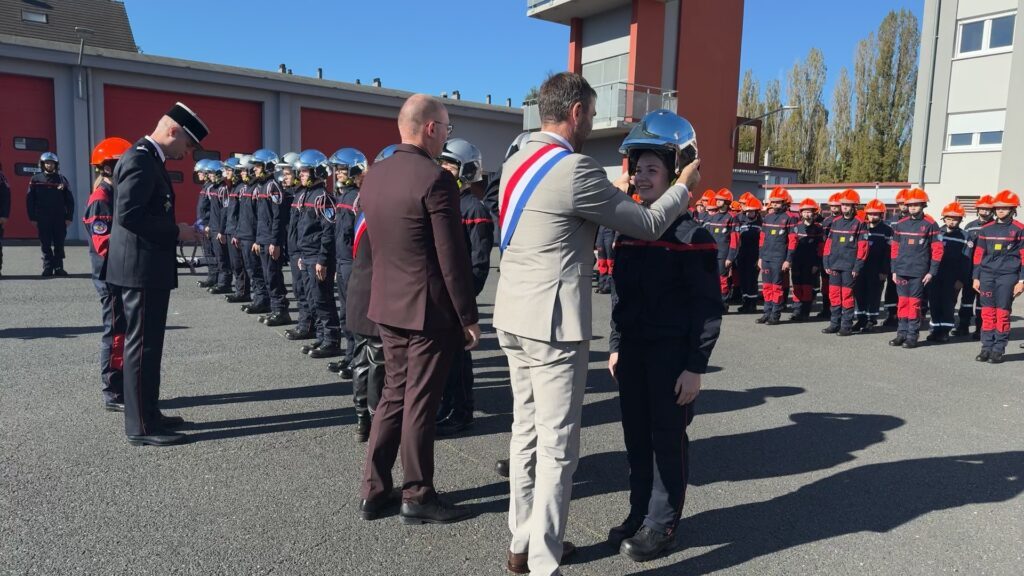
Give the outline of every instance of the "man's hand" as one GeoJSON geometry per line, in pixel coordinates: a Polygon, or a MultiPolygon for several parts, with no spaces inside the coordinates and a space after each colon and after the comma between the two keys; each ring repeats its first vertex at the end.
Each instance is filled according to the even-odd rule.
{"type": "Polygon", "coordinates": [[[210,237],[210,228],[209,226],[205,226],[203,230],[204,235],[208,238],[210,237]]]}
{"type": "Polygon", "coordinates": [[[1015,298],[1021,295],[1024,291],[1024,281],[1020,281],[1014,285],[1013,292],[1013,297],[1015,298]]]}
{"type": "Polygon", "coordinates": [[[933,277],[930,273],[924,276],[922,280],[922,285],[927,285],[932,281],[933,277]]]}
{"type": "Polygon", "coordinates": [[[481,330],[479,324],[474,324],[463,328],[465,343],[465,350],[470,350],[474,349],[479,345],[481,337],[481,330]]]}
{"type": "Polygon", "coordinates": [[[624,193],[628,193],[629,188],[630,184],[630,176],[628,172],[622,172],[624,173],[617,178],[611,184],[624,193]]]}
{"type": "Polygon", "coordinates": [[[687,371],[683,371],[678,378],[675,385],[675,392],[677,395],[677,404],[683,406],[695,400],[699,393],[701,388],[701,375],[687,371]]]}
{"type": "Polygon", "coordinates": [[[851,271],[851,276],[854,280],[855,279],[859,276],[859,272],[855,271],[851,271]]]}
{"type": "Polygon", "coordinates": [[[320,282],[324,282],[327,277],[327,266],[317,263],[315,266],[315,273],[316,279],[320,282]]]}
{"type": "Polygon", "coordinates": [[[216,237],[217,241],[222,245],[226,245],[226,239],[224,235],[220,233],[218,233],[216,237]]]}
{"type": "Polygon", "coordinates": [[[981,286],[980,279],[974,279],[972,285],[972,286],[975,291],[975,292],[980,293],[980,288],[981,286]]]}
{"type": "Polygon", "coordinates": [[[235,237],[231,237],[231,242],[232,246],[236,248],[240,248],[240,241],[235,237]]]}
{"type": "Polygon", "coordinates": [[[259,244],[255,243],[254,242],[251,248],[251,252],[252,252],[258,255],[261,253],[261,249],[259,244]]]}
{"type": "Polygon", "coordinates": [[[683,183],[691,192],[691,197],[696,197],[693,192],[695,188],[701,181],[701,175],[699,171],[700,160],[699,158],[683,168],[677,180],[677,183],[683,183]]]}
{"type": "Polygon", "coordinates": [[[298,258],[297,261],[297,265],[299,269],[300,270],[304,270],[305,268],[303,260],[300,258],[298,258]]]}
{"type": "Polygon", "coordinates": [[[732,260],[726,259],[724,263],[724,265],[727,270],[732,268],[733,264],[732,260]]]}
{"type": "Polygon", "coordinates": [[[892,277],[893,282],[896,283],[898,282],[898,275],[895,273],[893,273],[891,277],[892,277]]]}
{"type": "Polygon", "coordinates": [[[177,223],[178,231],[178,242],[197,242],[199,239],[197,232],[192,225],[185,223],[177,223]]]}
{"type": "Polygon", "coordinates": [[[791,266],[790,262],[786,261],[785,260],[782,264],[781,269],[783,272],[788,271],[790,270],[791,266]]]}
{"type": "Polygon", "coordinates": [[[275,261],[279,259],[282,254],[281,249],[277,246],[271,243],[268,248],[269,253],[271,258],[275,261]]]}
{"type": "Polygon", "coordinates": [[[608,369],[613,379],[617,380],[616,373],[617,364],[619,359],[619,352],[613,352],[609,354],[608,365],[608,369]]]}

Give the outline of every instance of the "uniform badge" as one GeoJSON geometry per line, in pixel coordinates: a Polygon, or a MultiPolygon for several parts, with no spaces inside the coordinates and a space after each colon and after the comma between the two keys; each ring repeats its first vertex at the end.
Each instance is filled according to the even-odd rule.
{"type": "Polygon", "coordinates": [[[840,236],[839,239],[840,243],[845,243],[846,241],[846,237],[844,236],[840,236]]]}
{"type": "Polygon", "coordinates": [[[913,245],[915,242],[916,241],[912,238],[909,238],[908,240],[908,244],[913,245]]]}
{"type": "Polygon", "coordinates": [[[92,234],[97,235],[106,235],[109,231],[109,227],[105,221],[99,220],[95,220],[91,226],[92,234]]]}
{"type": "Polygon", "coordinates": [[[229,197],[225,195],[225,196],[222,201],[222,206],[225,208],[229,207],[230,201],[229,197]]]}
{"type": "Polygon", "coordinates": [[[275,191],[270,194],[269,197],[274,204],[281,204],[282,200],[282,195],[280,191],[275,191]]]}
{"type": "Polygon", "coordinates": [[[333,221],[335,215],[335,211],[334,208],[328,207],[323,209],[323,213],[325,218],[329,221],[333,221]]]}
{"type": "Polygon", "coordinates": [[[1002,244],[995,244],[994,246],[994,250],[1001,250],[1003,246],[1002,244]]]}
{"type": "Polygon", "coordinates": [[[975,244],[973,241],[969,241],[968,240],[967,245],[969,248],[974,248],[975,244]]]}

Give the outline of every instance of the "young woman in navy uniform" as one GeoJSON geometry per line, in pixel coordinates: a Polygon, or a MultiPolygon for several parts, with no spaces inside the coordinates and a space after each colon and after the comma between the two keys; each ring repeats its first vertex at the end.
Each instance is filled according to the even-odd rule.
{"type": "MultiPolygon", "coordinates": [[[[622,235],[617,242],[617,265],[613,274],[613,306],[609,369],[619,384],[623,431],[630,468],[630,511],[623,523],[610,531],[608,542],[635,561],[649,561],[673,547],[684,501],[689,467],[687,426],[693,418],[693,404],[719,334],[723,305],[719,281],[718,247],[713,236],[688,213],[680,217],[658,241],[641,241],[622,235]]],[[[649,113],[625,140],[620,151],[627,154],[635,187],[642,203],[654,202],[669,188],[685,164],[696,156],[695,135],[688,121],[665,109],[649,113]]]]}
{"type": "Polygon", "coordinates": [[[1013,300],[1024,292],[1024,224],[1014,219],[1020,204],[1019,196],[1007,189],[994,196],[993,203],[995,219],[982,227],[978,234],[974,250],[973,287],[979,293],[982,321],[981,351],[975,360],[995,364],[1002,363],[1010,332],[1010,322],[1013,300]]]}

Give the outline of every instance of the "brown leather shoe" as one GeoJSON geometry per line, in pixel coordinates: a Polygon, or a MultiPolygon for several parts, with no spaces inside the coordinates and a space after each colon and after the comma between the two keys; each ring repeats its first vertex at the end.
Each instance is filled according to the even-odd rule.
{"type": "MultiPolygon", "coordinates": [[[[506,567],[508,571],[514,574],[528,574],[530,571],[528,564],[528,551],[523,553],[514,553],[509,550],[507,563],[506,567]]],[[[560,563],[565,563],[576,551],[575,545],[566,540],[563,544],[563,550],[560,563]]]]}

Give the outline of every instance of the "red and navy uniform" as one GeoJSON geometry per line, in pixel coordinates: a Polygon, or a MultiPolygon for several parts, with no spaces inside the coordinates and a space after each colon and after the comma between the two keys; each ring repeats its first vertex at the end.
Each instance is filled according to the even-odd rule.
{"type": "Polygon", "coordinates": [[[909,216],[902,219],[893,227],[894,235],[891,247],[892,266],[898,299],[897,306],[898,327],[897,336],[913,343],[917,341],[921,324],[924,290],[923,277],[929,274],[934,278],[938,274],[938,270],[943,254],[943,245],[939,237],[939,227],[931,217],[923,214],[917,217],[909,216]]]}
{"type": "Polygon", "coordinates": [[[755,307],[759,295],[758,291],[757,264],[762,226],[761,216],[759,215],[752,219],[744,217],[738,228],[739,238],[739,248],[734,266],[735,275],[738,276],[738,283],[744,307],[748,309],[755,307]]]}
{"type": "Polygon", "coordinates": [[[124,339],[126,326],[123,305],[119,291],[110,289],[106,282],[107,257],[113,213],[113,187],[102,180],[90,195],[82,221],[89,238],[90,256],[92,267],[92,279],[100,299],[103,324],[99,357],[103,398],[105,402],[124,404],[123,379],[124,339]]]}
{"type": "Polygon", "coordinates": [[[621,236],[617,242],[618,263],[614,272],[612,326],[609,342],[611,352],[619,354],[615,373],[620,389],[619,396],[629,471],[630,495],[630,514],[644,519],[644,524],[664,533],[675,533],[682,510],[688,478],[689,442],[686,429],[694,415],[694,401],[681,407],[676,402],[675,383],[682,372],[705,373],[720,331],[723,308],[718,287],[717,246],[711,234],[689,215],[683,215],[656,241],[643,241],[621,236]]]}
{"type": "Polygon", "coordinates": [[[720,289],[723,300],[727,300],[729,293],[729,271],[725,262],[735,263],[739,247],[739,239],[738,224],[736,218],[727,211],[716,211],[705,218],[703,225],[713,236],[718,247],[717,253],[720,289]]]}
{"type": "Polygon", "coordinates": [[[969,288],[971,277],[972,246],[965,231],[959,228],[951,229],[944,225],[940,230],[940,237],[943,247],[943,253],[937,274],[930,286],[928,293],[932,332],[946,336],[955,326],[955,307],[959,290],[963,288],[969,288]]]}
{"type": "MultiPolygon", "coordinates": [[[[981,321],[980,306],[977,306],[978,295],[969,281],[964,287],[961,296],[958,314],[958,331],[963,334],[967,334],[973,318],[978,337],[980,337],[981,321]]],[[[967,236],[968,244],[972,254],[971,269],[970,277],[973,273],[973,252],[980,229],[993,220],[984,220],[977,218],[966,225],[962,228],[967,236]]]]}
{"type": "Polygon", "coordinates": [[[818,273],[821,267],[824,249],[824,237],[821,225],[814,222],[807,224],[802,221],[793,228],[788,237],[790,270],[793,284],[793,301],[797,306],[796,315],[800,317],[808,317],[813,302],[818,273]]]}
{"type": "Polygon", "coordinates": [[[878,320],[885,281],[891,274],[891,250],[890,245],[893,234],[892,228],[883,221],[874,226],[867,224],[866,233],[868,244],[868,250],[863,269],[855,288],[856,312],[858,323],[862,322],[872,326],[876,325],[878,320]]]}
{"type": "Polygon", "coordinates": [[[764,301],[764,318],[778,320],[782,313],[783,305],[784,291],[788,289],[789,277],[782,269],[782,264],[789,259],[789,234],[798,222],[785,211],[767,213],[763,220],[759,247],[762,270],[762,289],[764,301]]]}
{"type": "Polygon", "coordinates": [[[1024,281],[1024,224],[1012,219],[1003,222],[993,221],[982,227],[978,234],[974,251],[973,279],[980,280],[980,299],[982,322],[982,351],[1003,354],[1009,341],[1010,321],[1014,284],[1024,281]]]}
{"type": "Polygon", "coordinates": [[[597,292],[604,294],[610,293],[611,288],[612,274],[614,269],[615,255],[614,244],[616,233],[613,229],[602,226],[600,226],[596,235],[595,246],[597,253],[596,263],[598,271],[598,281],[597,292]]]}
{"type": "MultiPolygon", "coordinates": [[[[898,296],[896,286],[890,273],[890,275],[886,280],[883,298],[884,306],[887,316],[885,323],[892,326],[897,326],[898,306],[898,296]]],[[[906,213],[897,212],[893,215],[893,219],[888,222],[889,227],[894,229],[896,225],[902,218],[907,217],[906,213]]]]}
{"type": "Polygon", "coordinates": [[[829,283],[831,310],[830,326],[834,329],[851,330],[853,325],[855,310],[855,299],[854,294],[856,279],[862,272],[868,253],[869,246],[865,222],[856,216],[849,218],[840,216],[833,221],[824,249],[824,266],[829,274],[829,283]]]}

